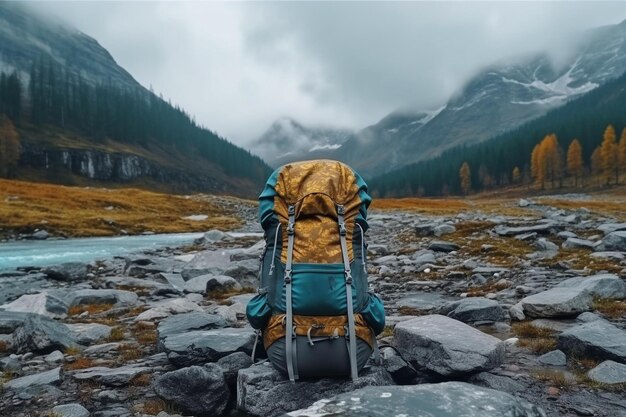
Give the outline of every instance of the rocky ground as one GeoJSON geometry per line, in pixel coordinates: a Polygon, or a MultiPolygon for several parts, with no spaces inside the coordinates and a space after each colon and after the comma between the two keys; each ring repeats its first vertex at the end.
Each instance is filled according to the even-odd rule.
{"type": "Polygon", "coordinates": [[[383,348],[383,365],[371,364],[356,381],[336,380],[303,381],[292,385],[265,363],[252,366],[251,356],[255,335],[245,321],[245,306],[252,293],[263,247],[262,234],[254,222],[255,206],[242,203],[235,209],[249,221],[238,233],[209,232],[192,247],[165,249],[126,258],[107,259],[93,264],[66,264],[42,269],[30,268],[0,274],[0,415],[5,416],[213,416],[345,415],[522,416],[626,416],[626,302],[626,223],[582,209],[561,210],[522,199],[499,217],[476,210],[446,215],[429,215],[406,211],[371,212],[367,269],[372,285],[385,301],[388,319],[380,341],[396,348],[383,348]]]}

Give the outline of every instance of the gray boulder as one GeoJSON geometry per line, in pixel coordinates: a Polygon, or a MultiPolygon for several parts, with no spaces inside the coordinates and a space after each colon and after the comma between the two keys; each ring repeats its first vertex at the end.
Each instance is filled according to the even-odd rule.
{"type": "Polygon", "coordinates": [[[410,386],[394,386],[368,387],[319,401],[308,408],[286,414],[286,416],[312,417],[326,415],[339,415],[349,417],[387,417],[392,416],[415,417],[500,417],[505,416],[528,417],[546,417],[545,412],[537,406],[507,393],[477,386],[462,382],[446,382],[437,384],[426,384],[410,386]]]}
{"type": "Polygon", "coordinates": [[[208,274],[213,275],[218,275],[223,273],[230,265],[230,254],[228,251],[216,250],[208,250],[197,253],[192,260],[187,263],[181,273],[184,280],[188,280],[195,277],[208,274]]]}
{"type": "Polygon", "coordinates": [[[599,226],[598,229],[604,233],[605,235],[617,231],[622,231],[626,230],[626,223],[606,223],[599,226]]]}
{"type": "Polygon", "coordinates": [[[555,222],[551,221],[530,226],[526,226],[510,227],[503,225],[497,225],[494,230],[498,235],[505,236],[511,236],[530,233],[540,233],[547,234],[556,231],[560,230],[562,227],[555,222]]]}
{"type": "Polygon", "coordinates": [[[456,244],[451,242],[434,240],[436,241],[432,241],[428,246],[428,249],[432,251],[439,252],[446,252],[446,253],[458,250],[460,247],[456,244]]]}
{"type": "Polygon", "coordinates": [[[387,372],[381,368],[366,368],[359,375],[357,380],[328,379],[302,380],[294,384],[273,368],[268,362],[239,371],[237,385],[237,405],[238,409],[252,416],[273,417],[308,406],[318,400],[371,385],[391,385],[393,381],[387,372]]]}
{"type": "Polygon", "coordinates": [[[416,369],[423,370],[444,377],[455,377],[486,370],[492,369],[500,365],[504,361],[505,347],[503,342],[459,321],[440,315],[429,315],[398,323],[394,330],[394,344],[405,359],[409,361],[416,369]]]}
{"type": "Polygon", "coordinates": [[[434,229],[434,235],[438,237],[442,236],[442,235],[454,233],[456,229],[453,225],[444,223],[444,224],[437,225],[434,229]]]}
{"type": "Polygon", "coordinates": [[[153,304],[152,308],[141,313],[133,320],[138,321],[144,321],[168,317],[172,315],[192,312],[196,311],[201,312],[205,311],[199,305],[185,298],[177,298],[173,299],[167,299],[153,304]]]}
{"type": "Polygon", "coordinates": [[[217,362],[217,363],[223,371],[226,382],[229,386],[236,386],[237,376],[240,369],[245,369],[253,365],[252,359],[249,355],[243,352],[236,352],[221,358],[217,362]]]}
{"type": "Polygon", "coordinates": [[[68,305],[62,298],[46,292],[35,294],[29,294],[23,295],[10,303],[0,305],[0,310],[38,314],[52,318],[63,318],[67,315],[68,305]]]}
{"type": "Polygon", "coordinates": [[[225,329],[193,331],[169,336],[164,339],[161,344],[163,351],[165,351],[170,361],[177,366],[188,366],[210,362],[214,362],[223,357],[235,352],[243,352],[251,354],[255,339],[255,332],[250,328],[225,328],[225,329]]]}
{"type": "Polygon", "coordinates": [[[562,247],[566,249],[572,249],[581,248],[590,249],[594,249],[595,243],[591,241],[583,239],[581,239],[573,237],[569,237],[562,243],[562,247]]]}
{"type": "Polygon", "coordinates": [[[237,280],[229,276],[224,275],[222,276],[213,276],[206,282],[205,289],[207,293],[212,292],[226,292],[239,291],[242,287],[237,280]]]}
{"type": "Polygon", "coordinates": [[[564,287],[560,288],[555,288],[525,297],[521,301],[525,314],[532,317],[564,317],[577,315],[585,311],[591,310],[593,300],[591,294],[587,291],[581,288],[564,287]]]}
{"type": "Polygon", "coordinates": [[[605,384],[626,384],[626,365],[609,360],[608,360],[601,363],[587,373],[588,377],[594,381],[605,384]]]}
{"type": "Polygon", "coordinates": [[[72,333],[67,326],[44,316],[33,314],[29,314],[26,318],[13,334],[14,343],[17,353],[35,352],[40,353],[49,353],[55,350],[64,350],[77,347],[76,341],[73,337],[72,333]]]}
{"type": "Polygon", "coordinates": [[[622,231],[618,231],[612,232],[605,236],[599,244],[594,248],[598,251],[617,251],[626,252],[626,230],[622,231]]]}
{"type": "Polygon", "coordinates": [[[87,264],[76,262],[70,262],[58,265],[45,268],[43,271],[48,277],[55,280],[64,281],[75,281],[85,279],[88,272],[89,272],[89,268],[87,264]]]}
{"type": "Polygon", "coordinates": [[[554,252],[558,252],[558,246],[545,238],[539,238],[533,245],[537,250],[542,251],[554,252]]]}
{"type": "Polygon", "coordinates": [[[77,403],[68,404],[55,406],[52,410],[52,412],[55,416],[64,417],[89,417],[90,415],[89,411],[81,405],[77,403]]]}
{"type": "Polygon", "coordinates": [[[193,414],[206,415],[221,415],[224,411],[230,397],[230,392],[224,378],[221,368],[215,364],[207,364],[203,366],[193,366],[166,373],[160,376],[154,381],[153,388],[157,395],[166,401],[173,403],[177,408],[193,414]]]}
{"type": "Polygon", "coordinates": [[[50,235],[49,234],[46,230],[39,230],[31,235],[31,238],[35,240],[44,240],[48,239],[50,235]]]}
{"type": "Polygon", "coordinates": [[[566,330],[558,335],[557,340],[557,347],[570,355],[601,359],[609,359],[621,362],[626,362],[626,332],[604,320],[598,320],[579,325],[566,330]]]}
{"type": "Polygon", "coordinates": [[[215,229],[214,229],[204,233],[203,239],[207,242],[212,243],[220,241],[226,237],[228,235],[222,231],[215,229]]]}
{"type": "Polygon", "coordinates": [[[169,336],[195,330],[206,330],[226,327],[228,325],[221,316],[214,314],[210,314],[203,312],[195,312],[179,314],[168,317],[161,321],[158,326],[157,331],[159,339],[164,339],[169,336]]]}
{"type": "Polygon", "coordinates": [[[62,372],[60,367],[47,371],[35,374],[28,375],[8,381],[4,385],[5,388],[9,388],[15,390],[22,390],[33,386],[50,385],[57,385],[61,383],[62,379],[62,372]]]}
{"type": "Polygon", "coordinates": [[[540,364],[551,366],[566,366],[566,355],[560,350],[555,350],[546,353],[538,357],[537,360],[540,364]]]}
{"type": "Polygon", "coordinates": [[[206,294],[207,290],[207,283],[214,275],[201,275],[196,277],[192,278],[185,282],[182,290],[186,293],[191,293],[206,294]]]}
{"type": "Polygon", "coordinates": [[[451,318],[467,323],[472,323],[486,321],[496,322],[505,320],[505,313],[503,309],[497,301],[481,297],[470,297],[449,304],[439,310],[439,314],[445,315],[451,318]]]}
{"type": "Polygon", "coordinates": [[[604,298],[617,298],[621,299],[626,297],[626,286],[622,279],[612,274],[598,274],[587,277],[577,277],[568,279],[556,285],[555,288],[569,288],[588,291],[593,296],[604,298]]]}
{"type": "Polygon", "coordinates": [[[87,368],[77,371],[72,374],[73,378],[80,381],[89,380],[105,385],[115,387],[128,385],[132,379],[139,375],[151,372],[151,368],[147,367],[123,366],[118,368],[98,367],[87,368]]]}
{"type": "Polygon", "coordinates": [[[72,332],[77,343],[84,345],[90,345],[101,340],[109,337],[113,328],[109,326],[97,323],[77,323],[75,324],[66,324],[72,332]]]}
{"type": "Polygon", "coordinates": [[[67,297],[69,306],[75,306],[89,304],[112,304],[117,307],[132,306],[136,305],[138,302],[138,297],[136,293],[129,291],[109,289],[82,289],[74,292],[67,297]]]}

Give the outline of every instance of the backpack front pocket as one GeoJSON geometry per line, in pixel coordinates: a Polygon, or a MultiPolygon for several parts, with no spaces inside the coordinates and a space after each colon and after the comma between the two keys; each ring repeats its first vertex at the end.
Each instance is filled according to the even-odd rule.
{"type": "Polygon", "coordinates": [[[251,326],[255,329],[263,329],[266,325],[268,321],[272,314],[271,309],[267,301],[267,293],[263,293],[257,295],[251,299],[247,305],[246,310],[246,314],[251,326]]]}
{"type": "MultiPolygon", "coordinates": [[[[347,306],[345,276],[343,264],[294,264],[292,276],[292,302],[294,314],[307,315],[342,315],[347,313],[347,306]]],[[[355,305],[357,294],[354,280],[352,286],[352,293],[353,305],[355,305]]]]}

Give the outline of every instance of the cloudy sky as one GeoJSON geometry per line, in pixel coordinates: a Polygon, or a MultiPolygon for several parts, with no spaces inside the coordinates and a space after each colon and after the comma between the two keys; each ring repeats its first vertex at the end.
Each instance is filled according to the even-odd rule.
{"type": "Polygon", "coordinates": [[[544,49],[552,54],[556,64],[565,57],[581,31],[598,26],[617,23],[626,18],[626,3],[574,2],[505,2],[327,3],[98,2],[46,2],[30,4],[40,12],[58,16],[99,41],[139,82],[183,107],[201,123],[243,146],[260,135],[278,117],[292,117],[306,124],[358,128],[372,124],[395,109],[431,109],[439,107],[474,74],[487,64],[544,49]]]}

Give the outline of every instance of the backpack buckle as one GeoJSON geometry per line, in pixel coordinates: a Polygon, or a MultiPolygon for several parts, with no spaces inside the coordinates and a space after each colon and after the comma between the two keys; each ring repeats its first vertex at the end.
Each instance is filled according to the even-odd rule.
{"type": "Polygon", "coordinates": [[[295,224],[291,222],[289,222],[287,228],[287,232],[289,236],[293,236],[295,233],[294,228],[295,224]]]}
{"type": "Polygon", "coordinates": [[[346,282],[347,285],[351,285],[353,280],[351,275],[351,271],[349,270],[345,270],[346,282]]]}
{"type": "Polygon", "coordinates": [[[284,281],[286,284],[290,284],[292,280],[292,271],[290,270],[285,270],[285,274],[284,281]]]}
{"type": "Polygon", "coordinates": [[[295,205],[289,205],[288,208],[288,215],[293,216],[291,215],[295,215],[295,205]]]}
{"type": "Polygon", "coordinates": [[[345,224],[346,223],[340,223],[339,226],[339,232],[341,236],[346,236],[347,232],[347,230],[345,224]]]}
{"type": "Polygon", "coordinates": [[[337,205],[337,211],[338,215],[343,215],[345,214],[345,210],[344,205],[337,205]]]}

